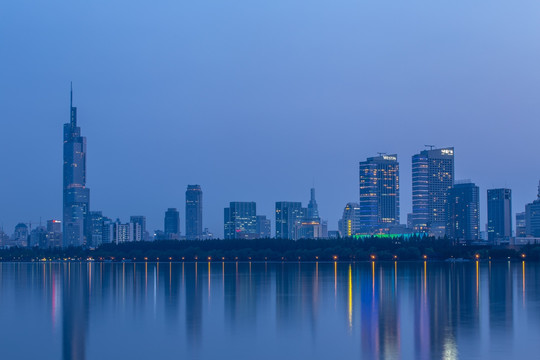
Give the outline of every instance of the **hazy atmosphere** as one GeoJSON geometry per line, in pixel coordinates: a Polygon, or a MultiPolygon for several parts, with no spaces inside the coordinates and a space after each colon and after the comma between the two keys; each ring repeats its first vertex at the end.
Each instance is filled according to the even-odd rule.
{"type": "Polygon", "coordinates": [[[184,194],[187,184],[200,184],[204,193],[204,223],[216,236],[223,236],[223,208],[231,201],[257,201],[257,213],[269,216],[274,227],[274,201],[309,201],[309,188],[315,185],[320,214],[333,231],[346,203],[358,200],[358,162],[379,152],[397,153],[400,164],[401,223],[411,209],[411,156],[429,144],[455,147],[456,179],[470,179],[481,188],[481,231],[486,221],[486,189],[494,187],[512,188],[514,211],[523,211],[524,204],[535,199],[540,172],[539,142],[540,124],[540,1],[407,1],[247,1],[46,1],[9,0],[0,2],[0,118],[3,124],[0,133],[0,223],[9,234],[17,223],[62,217],[62,125],[69,121],[69,86],[73,80],[74,106],[78,106],[78,122],[88,141],[87,171],[92,210],[102,210],[106,216],[127,221],[130,215],[147,215],[149,231],[163,228],[163,214],[168,207],[179,207],[184,234],[184,194]]]}

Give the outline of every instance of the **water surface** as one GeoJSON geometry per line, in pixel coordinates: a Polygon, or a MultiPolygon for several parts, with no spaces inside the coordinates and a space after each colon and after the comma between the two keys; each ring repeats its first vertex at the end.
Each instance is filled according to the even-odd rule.
{"type": "Polygon", "coordinates": [[[540,264],[526,262],[414,263],[391,262],[358,263],[160,263],[0,263],[0,339],[2,358],[17,359],[175,359],[481,359],[538,358],[540,351],[540,264]]]}

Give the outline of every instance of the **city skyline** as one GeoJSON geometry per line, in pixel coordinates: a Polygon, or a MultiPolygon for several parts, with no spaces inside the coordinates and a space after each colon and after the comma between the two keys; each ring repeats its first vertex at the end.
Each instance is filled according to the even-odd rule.
{"type": "Polygon", "coordinates": [[[2,177],[0,221],[7,230],[19,223],[62,217],[61,157],[59,126],[66,122],[67,86],[74,80],[79,121],[88,140],[87,186],[92,189],[91,207],[126,219],[133,214],[146,214],[148,230],[162,228],[162,212],[169,207],[184,208],[183,190],[187,184],[200,184],[205,192],[205,226],[221,235],[222,209],[230,200],[257,201],[259,212],[272,218],[275,200],[303,201],[305,191],[315,184],[321,214],[334,229],[346,203],[358,201],[357,162],[382,152],[399,154],[401,223],[411,210],[411,171],[408,160],[427,144],[456,148],[456,179],[470,178],[481,188],[481,225],[486,223],[486,188],[512,188],[514,214],[534,198],[540,160],[536,155],[540,113],[537,103],[540,94],[538,58],[536,27],[540,4],[530,3],[523,7],[485,1],[424,6],[383,6],[377,3],[326,2],[294,3],[279,1],[265,4],[264,10],[242,1],[244,11],[207,11],[204,3],[168,4],[164,9],[148,3],[114,2],[103,12],[88,4],[59,0],[54,7],[35,3],[32,13],[19,3],[8,4],[0,29],[11,36],[3,39],[7,48],[2,71],[0,118],[4,120],[0,141],[2,177]],[[142,36],[140,23],[160,18],[159,26],[148,26],[142,36]]]}
{"type": "MultiPolygon", "coordinates": [[[[64,246],[70,244],[77,245],[94,244],[91,240],[92,234],[90,214],[96,212],[89,208],[89,190],[86,186],[86,137],[81,135],[81,129],[77,123],[77,107],[73,107],[73,86],[70,84],[70,121],[64,125],[64,191],[63,201],[64,205],[63,223],[64,232],[69,236],[64,236],[63,241],[64,246]],[[75,223],[76,231],[67,231],[69,222],[75,223]],[[77,230],[80,226],[83,230],[77,230]]],[[[363,233],[368,228],[380,227],[383,223],[400,225],[405,224],[403,220],[399,221],[402,210],[400,206],[400,182],[398,154],[386,155],[386,153],[379,153],[379,155],[360,162],[360,216],[359,225],[363,233]],[[390,218],[381,221],[381,210],[392,214],[390,218]],[[390,203],[386,200],[388,210],[382,210],[382,201],[386,199],[393,199],[390,203]],[[370,212],[368,221],[361,219],[366,217],[366,210],[362,210],[362,206],[370,212]],[[376,198],[368,195],[373,191],[376,198]],[[380,199],[366,201],[365,199],[380,199]]],[[[420,179],[432,173],[430,168],[442,170],[440,182],[445,184],[439,191],[444,191],[455,182],[454,147],[446,147],[434,149],[435,145],[423,145],[427,148],[412,156],[411,164],[413,177],[413,183],[424,182],[420,180],[414,180],[415,176],[420,179]],[[423,175],[417,170],[422,167],[430,170],[423,175]],[[444,171],[449,171],[448,180],[444,180],[444,171]],[[447,157],[452,160],[447,163],[447,157]]],[[[186,236],[186,231],[182,232],[182,228],[188,226],[188,203],[195,201],[199,205],[191,206],[197,214],[199,224],[195,225],[200,235],[189,235],[190,239],[202,238],[202,194],[200,185],[187,185],[188,189],[185,194],[185,212],[177,211],[179,217],[183,217],[186,221],[183,225],[178,218],[178,232],[171,237],[180,239],[180,235],[186,236]],[[200,195],[190,195],[195,190],[200,195]]],[[[439,226],[444,230],[432,231],[429,226],[418,225],[419,221],[413,205],[412,211],[406,214],[411,216],[415,228],[423,231],[428,229],[434,234],[442,236],[448,227],[446,220],[439,221],[439,226]]],[[[479,233],[487,231],[487,206],[485,210],[478,213],[485,213],[486,223],[482,223],[482,215],[479,216],[479,233]]],[[[340,230],[339,217],[335,224],[324,230],[340,230]]],[[[446,209],[446,205],[442,203],[432,211],[439,212],[446,209]]],[[[221,235],[214,229],[210,229],[217,237],[226,238],[226,231],[221,235]]],[[[130,224],[132,219],[137,216],[123,214],[122,216],[112,216],[119,219],[130,216],[130,224]]],[[[413,186],[411,194],[419,194],[418,185],[413,186]]],[[[273,236],[276,235],[276,221],[271,226],[273,236]]],[[[159,226],[148,230],[153,232],[162,230],[159,226]]],[[[314,200],[314,188],[312,188],[310,205],[314,200]]],[[[163,229],[166,237],[170,237],[165,226],[163,229]]],[[[512,210],[512,215],[521,212],[512,210]]],[[[317,218],[322,221],[318,216],[318,210],[316,206],[317,218]]],[[[103,211],[98,211],[100,218],[103,211]]],[[[267,216],[270,214],[258,214],[257,215],[267,216]]],[[[428,213],[419,217],[427,217],[428,213]]],[[[144,238],[140,234],[137,238],[144,238]]],[[[275,202],[276,208],[279,202],[275,202]]],[[[146,215],[144,221],[146,227],[146,215]]],[[[169,211],[174,209],[169,207],[169,211]]]]}

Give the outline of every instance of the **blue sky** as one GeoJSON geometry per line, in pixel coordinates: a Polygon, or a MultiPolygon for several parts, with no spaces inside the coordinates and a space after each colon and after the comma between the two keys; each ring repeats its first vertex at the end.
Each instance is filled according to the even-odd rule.
{"type": "Polygon", "coordinates": [[[379,152],[398,153],[401,169],[402,223],[411,207],[411,156],[428,144],[456,147],[456,179],[470,178],[481,187],[482,230],[485,222],[485,190],[492,187],[509,187],[513,189],[514,210],[522,211],[525,203],[535,199],[540,172],[539,140],[540,120],[540,3],[536,1],[325,1],[243,0],[221,1],[47,1],[5,0],[0,5],[0,170],[0,220],[9,234],[17,222],[61,217],[62,157],[62,125],[69,119],[69,82],[74,81],[74,103],[78,107],[80,127],[88,140],[88,185],[91,189],[91,208],[127,222],[130,215],[146,214],[150,230],[162,228],[164,211],[169,207],[180,207],[182,217],[186,184],[200,183],[204,192],[204,226],[222,236],[223,208],[231,201],[256,201],[259,213],[273,217],[274,201],[309,201],[309,188],[315,183],[321,216],[329,220],[329,229],[335,229],[345,203],[358,200],[358,162],[379,152]]]}

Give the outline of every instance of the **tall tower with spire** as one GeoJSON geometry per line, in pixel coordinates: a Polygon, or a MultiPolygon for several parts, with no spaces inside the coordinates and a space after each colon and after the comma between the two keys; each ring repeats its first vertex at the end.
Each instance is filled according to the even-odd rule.
{"type": "Polygon", "coordinates": [[[319,217],[318,206],[315,197],[315,188],[311,188],[311,195],[309,204],[308,202],[307,213],[307,218],[312,219],[317,219],[318,221],[319,217]]]}
{"type": "Polygon", "coordinates": [[[81,135],[80,127],[77,126],[77,108],[73,106],[73,92],[71,86],[70,99],[70,122],[64,124],[63,155],[63,247],[76,246],[86,246],[87,221],[89,210],[89,190],[86,186],[86,138],[81,135]]]}

